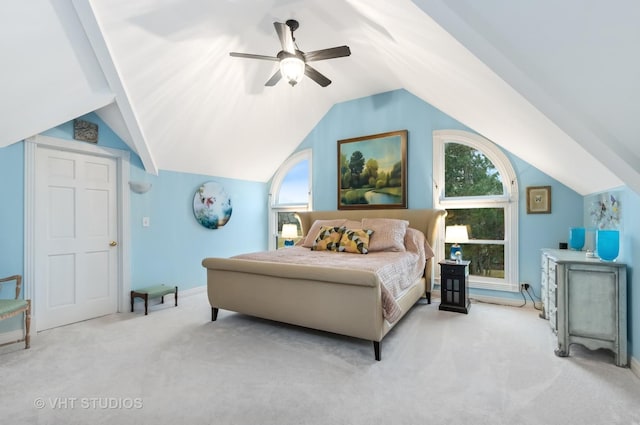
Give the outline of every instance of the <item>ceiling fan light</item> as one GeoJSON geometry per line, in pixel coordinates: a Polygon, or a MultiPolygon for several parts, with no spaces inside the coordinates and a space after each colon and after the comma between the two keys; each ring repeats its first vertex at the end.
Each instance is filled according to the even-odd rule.
{"type": "Polygon", "coordinates": [[[301,81],[304,75],[305,69],[305,65],[304,61],[297,57],[288,57],[280,60],[279,64],[281,73],[283,78],[292,86],[294,86],[301,81]]]}

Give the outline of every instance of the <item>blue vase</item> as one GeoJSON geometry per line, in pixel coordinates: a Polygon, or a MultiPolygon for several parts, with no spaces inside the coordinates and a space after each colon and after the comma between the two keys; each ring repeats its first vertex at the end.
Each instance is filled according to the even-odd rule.
{"type": "Polygon", "coordinates": [[[574,250],[580,251],[584,247],[585,241],[585,228],[581,227],[571,227],[569,230],[569,247],[574,250]]]}
{"type": "Polygon", "coordinates": [[[461,246],[457,244],[453,244],[451,247],[450,252],[450,259],[452,260],[456,260],[456,261],[461,259],[462,253],[461,246]]]}
{"type": "Polygon", "coordinates": [[[603,261],[614,261],[619,255],[619,230],[597,230],[596,238],[597,254],[603,261]]]}

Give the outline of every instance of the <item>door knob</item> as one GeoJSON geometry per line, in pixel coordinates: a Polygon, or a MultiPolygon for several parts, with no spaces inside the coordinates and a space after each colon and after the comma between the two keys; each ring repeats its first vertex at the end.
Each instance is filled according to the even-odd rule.
{"type": "Polygon", "coordinates": [[[112,247],[117,246],[118,243],[115,241],[111,241],[109,245],[112,247]]]}

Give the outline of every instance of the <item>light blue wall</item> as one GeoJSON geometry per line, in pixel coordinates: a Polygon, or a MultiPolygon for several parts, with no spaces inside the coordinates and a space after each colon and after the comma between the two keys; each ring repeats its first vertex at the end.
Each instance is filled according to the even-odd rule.
{"type": "Polygon", "coordinates": [[[337,140],[406,129],[408,130],[408,208],[432,208],[432,189],[433,185],[431,169],[432,159],[432,132],[437,129],[455,129],[468,130],[465,126],[404,90],[397,90],[334,105],[330,110],[304,140],[298,149],[313,148],[313,204],[315,210],[335,210],[337,206],[337,140]]]}
{"type": "MultiPolygon", "coordinates": [[[[408,129],[408,208],[429,208],[433,206],[432,192],[433,130],[454,129],[472,131],[454,119],[405,90],[396,90],[335,105],[302,142],[298,149],[313,148],[313,204],[315,210],[335,210],[337,206],[337,140],[404,129],[408,129]]],[[[540,296],[540,249],[544,247],[557,247],[559,242],[567,240],[568,228],[582,223],[582,196],[573,191],[510,153],[506,152],[516,172],[519,186],[519,221],[520,281],[530,283],[536,294],[540,296]],[[552,186],[552,214],[526,214],[526,186],[552,186]]],[[[473,290],[477,294],[522,299],[519,293],[473,290]]]]}
{"type": "MultiPolygon", "coordinates": [[[[99,138],[98,145],[105,147],[123,150],[131,152],[131,163],[134,164],[141,165],[141,162],[139,158],[135,153],[130,151],[129,147],[95,114],[92,113],[78,118],[98,124],[99,138]]],[[[73,121],[69,121],[42,133],[44,135],[61,139],[69,140],[73,140],[73,121]]]]}
{"type": "Polygon", "coordinates": [[[577,193],[512,154],[507,154],[516,172],[519,188],[519,267],[520,283],[530,283],[536,295],[540,296],[541,258],[541,248],[558,248],[560,242],[568,242],[568,228],[582,224],[583,210],[583,197],[577,193]],[[551,214],[526,214],[526,188],[531,186],[551,186],[551,214]]]}
{"type": "MultiPolygon", "coordinates": [[[[23,273],[23,253],[24,249],[23,238],[24,217],[22,213],[24,202],[23,188],[24,184],[24,148],[22,143],[18,143],[0,149],[0,277],[6,277],[23,273]]],[[[21,316],[0,322],[0,332],[16,330],[22,328],[21,316]]],[[[0,298],[10,299],[15,297],[15,282],[5,282],[0,289],[0,298]]],[[[24,290],[21,295],[24,296],[24,290]]]]}
{"type": "MultiPolygon", "coordinates": [[[[24,202],[23,188],[24,184],[24,149],[22,143],[18,143],[0,149],[0,276],[4,277],[23,273],[23,253],[24,249],[23,238],[24,217],[22,213],[24,202]]],[[[0,298],[11,298],[15,295],[13,282],[1,285],[0,298]]]]}
{"type": "MultiPolygon", "coordinates": [[[[262,183],[175,172],[161,171],[158,176],[149,175],[142,169],[141,162],[137,155],[131,151],[131,180],[152,181],[153,188],[146,194],[130,193],[131,245],[131,285],[133,290],[146,285],[164,282],[179,285],[182,290],[206,285],[206,271],[201,265],[202,258],[212,256],[226,257],[245,252],[267,249],[267,184],[262,183]],[[214,230],[204,228],[194,218],[192,207],[195,190],[206,181],[215,181],[221,184],[229,194],[232,201],[233,211],[230,221],[222,228],[214,230]],[[142,219],[145,215],[150,218],[151,227],[142,228],[142,219]]],[[[24,196],[24,144],[20,142],[0,149],[0,236],[0,275],[24,274],[24,196]]],[[[81,117],[99,125],[99,145],[116,149],[129,150],[125,143],[94,113],[81,117]]],[[[73,140],[73,123],[69,122],[42,133],[48,136],[73,140]]],[[[5,297],[12,288],[4,288],[1,295],[5,297]]]]}
{"type": "Polygon", "coordinates": [[[156,176],[147,175],[141,169],[132,167],[131,180],[152,182],[152,189],[144,194],[131,193],[131,217],[132,255],[131,261],[132,289],[159,283],[179,284],[181,290],[206,285],[206,271],[201,265],[202,259],[208,257],[228,257],[236,254],[267,249],[267,187],[265,183],[260,183],[190,174],[162,171],[156,176]],[[231,218],[225,226],[214,230],[203,227],[195,220],[193,212],[193,201],[196,190],[206,181],[215,181],[222,185],[231,198],[233,210],[231,218]],[[150,217],[150,227],[142,227],[142,217],[150,217]]]}
{"type": "MultiPolygon", "coordinates": [[[[23,275],[24,253],[24,216],[23,212],[24,198],[24,147],[22,143],[17,143],[0,149],[0,277],[6,277],[18,274],[23,275]]],[[[22,316],[0,321],[0,332],[12,331],[22,328],[22,316]]],[[[6,282],[0,288],[0,298],[10,299],[15,297],[15,282],[6,282]]],[[[24,296],[24,290],[21,295],[24,296]]]]}
{"type": "Polygon", "coordinates": [[[624,188],[622,192],[621,203],[622,201],[622,257],[619,259],[627,264],[628,282],[627,292],[628,300],[628,328],[629,344],[632,357],[637,361],[640,360],[640,288],[636,288],[634,284],[635,278],[633,265],[640,262],[640,222],[637,217],[640,217],[640,196],[628,188],[624,188]]]}
{"type": "MultiPolygon", "coordinates": [[[[627,264],[627,309],[628,339],[630,355],[636,359],[640,359],[640,289],[634,286],[634,264],[640,261],[640,221],[636,218],[640,217],[640,196],[625,186],[611,191],[619,196],[620,206],[620,254],[616,261],[627,264]]],[[[589,215],[593,201],[597,199],[600,194],[594,194],[584,198],[584,208],[585,212],[584,221],[584,227],[592,227],[593,223],[589,215]]]]}

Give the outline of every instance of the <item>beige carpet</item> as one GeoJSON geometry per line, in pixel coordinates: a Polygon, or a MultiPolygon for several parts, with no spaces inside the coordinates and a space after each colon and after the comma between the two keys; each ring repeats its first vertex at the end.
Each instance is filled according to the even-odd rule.
{"type": "Polygon", "coordinates": [[[217,322],[210,322],[210,311],[205,292],[181,299],[179,308],[170,303],[153,306],[147,317],[138,311],[113,315],[39,333],[28,351],[16,345],[0,349],[0,421],[4,424],[438,424],[640,424],[640,381],[629,369],[616,367],[608,350],[592,352],[573,345],[570,358],[557,358],[553,353],[553,338],[547,324],[535,310],[474,303],[468,315],[437,310],[438,299],[432,305],[418,304],[382,342],[382,362],[374,361],[372,343],[280,324],[222,311],[217,322]]]}

